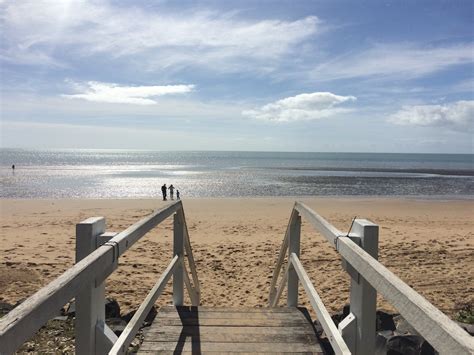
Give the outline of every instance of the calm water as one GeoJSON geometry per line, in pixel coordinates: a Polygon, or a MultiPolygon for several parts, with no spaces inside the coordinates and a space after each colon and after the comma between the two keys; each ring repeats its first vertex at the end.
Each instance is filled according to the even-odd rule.
{"type": "Polygon", "coordinates": [[[354,195],[377,196],[403,196],[469,198],[474,198],[474,155],[410,154],[330,153],[206,152],[172,152],[109,150],[35,150],[1,149],[0,164],[1,198],[147,198],[159,196],[162,183],[172,184],[179,189],[183,197],[292,196],[349,196],[354,195]],[[12,172],[11,164],[16,164],[16,169],[12,172]]]}

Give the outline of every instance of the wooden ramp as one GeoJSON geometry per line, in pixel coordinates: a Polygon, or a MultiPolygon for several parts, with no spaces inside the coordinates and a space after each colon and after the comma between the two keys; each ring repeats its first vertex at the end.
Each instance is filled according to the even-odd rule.
{"type": "Polygon", "coordinates": [[[189,354],[214,353],[263,353],[274,354],[278,353],[323,354],[308,314],[305,308],[242,308],[167,306],[161,309],[150,328],[145,333],[145,337],[138,354],[178,354],[185,353],[189,354]]]}

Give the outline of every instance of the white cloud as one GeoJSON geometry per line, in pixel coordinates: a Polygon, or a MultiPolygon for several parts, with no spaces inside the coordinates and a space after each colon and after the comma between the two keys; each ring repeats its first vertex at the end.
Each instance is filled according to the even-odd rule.
{"type": "Polygon", "coordinates": [[[73,82],[75,89],[80,93],[72,94],[65,94],[60,96],[71,99],[81,99],[94,102],[115,103],[135,104],[140,105],[152,105],[158,103],[152,98],[165,95],[188,93],[194,89],[194,85],[176,85],[154,86],[121,86],[111,83],[104,83],[93,81],[88,81],[87,85],[75,84],[73,82]]]}
{"type": "Polygon", "coordinates": [[[242,20],[234,13],[219,13],[194,9],[184,10],[179,13],[167,13],[164,9],[149,7],[142,9],[135,6],[113,6],[109,3],[84,0],[53,1],[49,0],[26,0],[24,1],[10,1],[1,5],[1,29],[6,40],[2,46],[3,58],[12,61],[31,52],[43,51],[45,58],[50,58],[58,48],[63,49],[60,53],[68,52],[85,57],[98,54],[106,54],[109,59],[125,56],[133,56],[144,67],[167,70],[192,66],[204,66],[217,71],[250,70],[253,64],[271,71],[273,65],[302,41],[315,34],[319,25],[319,20],[313,16],[291,21],[269,20],[242,20]]]}
{"type": "Polygon", "coordinates": [[[397,80],[404,79],[410,79],[424,76],[439,71],[443,70],[455,65],[468,64],[473,64],[473,59],[474,47],[472,43],[440,47],[424,47],[412,44],[396,45],[377,45],[365,51],[358,53],[351,53],[332,60],[317,67],[312,71],[311,79],[328,80],[347,79],[361,77],[374,77],[386,79],[396,77],[397,80]]]}
{"type": "Polygon", "coordinates": [[[408,106],[404,107],[399,111],[393,114],[389,118],[389,122],[400,125],[433,126],[438,126],[450,128],[456,130],[466,130],[470,131],[474,130],[474,101],[460,101],[444,105],[422,105],[408,106]]]}
{"type": "Polygon", "coordinates": [[[335,107],[345,102],[357,100],[354,96],[341,96],[328,92],[315,92],[313,93],[306,93],[282,99],[272,103],[267,104],[258,109],[242,111],[243,115],[249,117],[262,120],[285,122],[304,120],[314,120],[324,118],[338,114],[350,112],[349,109],[335,107]]]}

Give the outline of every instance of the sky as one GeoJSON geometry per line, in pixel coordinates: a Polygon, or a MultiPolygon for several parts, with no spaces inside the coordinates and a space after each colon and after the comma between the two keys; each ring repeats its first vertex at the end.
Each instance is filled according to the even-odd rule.
{"type": "Polygon", "coordinates": [[[30,148],[56,148],[186,150],[448,153],[474,153],[474,2],[458,0],[342,1],[338,0],[184,1],[0,0],[0,85],[1,147],[30,148]]]}

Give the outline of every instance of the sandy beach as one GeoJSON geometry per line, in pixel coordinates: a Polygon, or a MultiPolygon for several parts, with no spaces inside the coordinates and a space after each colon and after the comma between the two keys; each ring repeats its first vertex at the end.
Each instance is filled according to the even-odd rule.
{"type": "MultiPolygon", "coordinates": [[[[353,217],[366,218],[380,225],[380,261],[417,291],[448,315],[453,316],[460,304],[474,303],[474,200],[443,201],[431,200],[369,198],[299,198],[341,230],[348,230],[353,217]]],[[[183,201],[191,240],[201,285],[203,305],[238,306],[267,306],[270,280],[295,198],[260,198],[230,199],[188,199],[183,201]]],[[[91,216],[106,216],[107,230],[119,232],[166,203],[158,200],[12,200],[2,199],[1,203],[0,266],[0,301],[14,303],[29,296],[74,264],[75,224],[91,216]]],[[[168,219],[142,239],[121,258],[119,268],[109,279],[107,286],[108,296],[118,299],[123,312],[137,308],[170,260],[172,252],[172,220],[168,219]]],[[[337,312],[348,300],[349,276],[341,270],[339,255],[303,219],[301,260],[330,312],[337,312]]],[[[171,300],[169,288],[156,304],[169,304],[171,300]]],[[[387,302],[379,297],[378,308],[394,311],[387,302]]],[[[300,288],[302,305],[310,306],[300,288]]]]}

